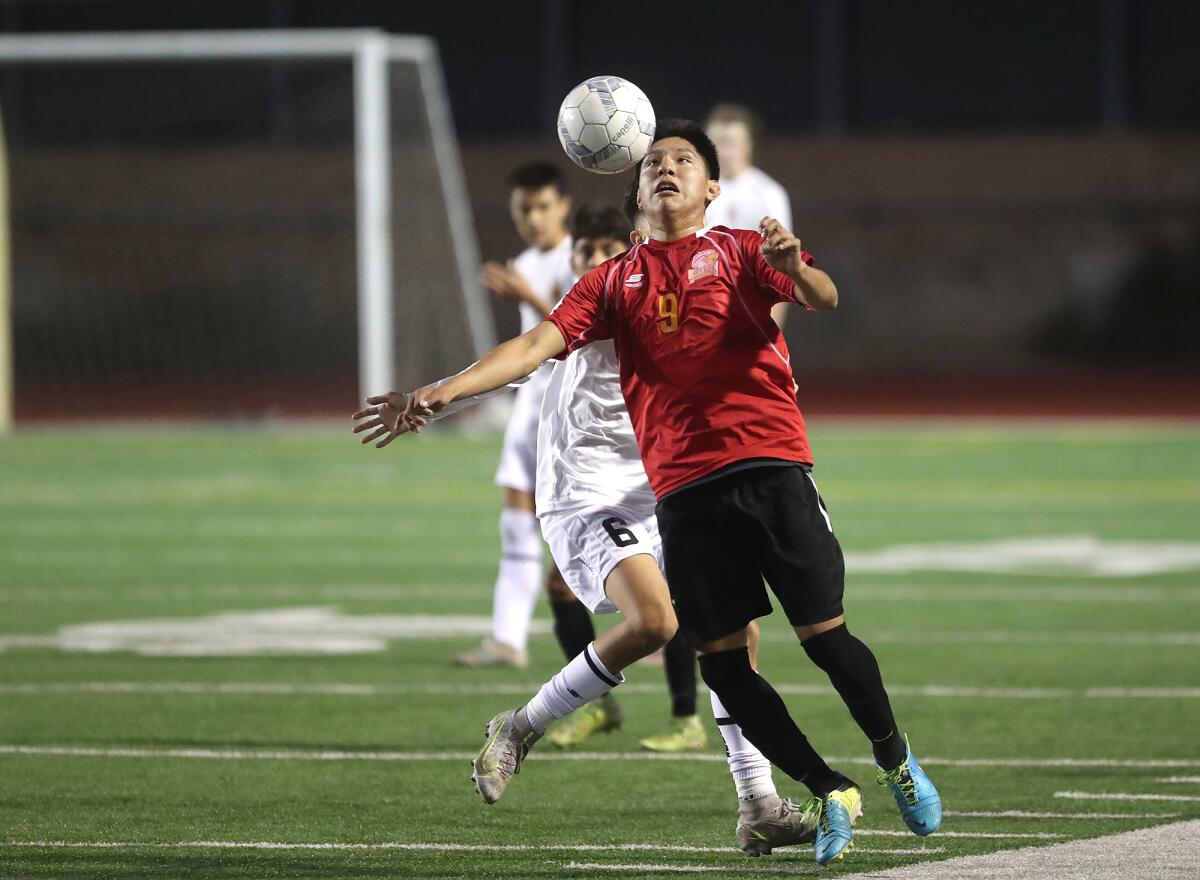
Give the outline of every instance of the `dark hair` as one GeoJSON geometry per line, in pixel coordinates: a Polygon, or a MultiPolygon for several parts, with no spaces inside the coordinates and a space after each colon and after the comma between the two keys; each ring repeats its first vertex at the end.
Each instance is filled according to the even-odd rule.
{"type": "Polygon", "coordinates": [[[626,223],[621,211],[614,207],[605,205],[581,205],[574,211],[569,223],[570,232],[573,238],[580,239],[612,238],[623,242],[629,237],[630,225],[626,223]]]}
{"type": "Polygon", "coordinates": [[[710,111],[705,123],[706,130],[716,123],[736,123],[744,125],[748,131],[753,142],[760,141],[763,133],[763,126],[760,118],[750,109],[742,105],[730,103],[722,103],[714,106],[710,111]]]}
{"type": "Polygon", "coordinates": [[[635,172],[626,187],[622,201],[622,211],[630,226],[636,228],[638,219],[643,212],[638,203],[638,197],[639,175],[635,172]]]}
{"type": "Polygon", "coordinates": [[[564,178],[560,168],[548,162],[537,161],[522,164],[509,174],[508,182],[513,189],[538,190],[548,186],[553,186],[560,195],[565,195],[566,191],[564,178]]]}
{"type": "Polygon", "coordinates": [[[658,123],[654,136],[654,142],[667,138],[676,137],[688,141],[704,160],[706,165],[709,179],[720,180],[720,167],[716,147],[703,129],[695,122],[684,119],[665,119],[658,123]]]}

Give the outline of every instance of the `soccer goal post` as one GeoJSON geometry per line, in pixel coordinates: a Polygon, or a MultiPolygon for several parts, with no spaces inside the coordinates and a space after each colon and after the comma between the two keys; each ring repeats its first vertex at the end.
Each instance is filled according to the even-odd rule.
{"type": "Polygon", "coordinates": [[[57,389],[72,388],[88,402],[80,414],[229,416],[343,411],[354,399],[441,376],[495,345],[490,306],[478,283],[478,249],[436,44],[427,37],[389,35],[377,30],[319,30],[0,36],[0,110],[5,112],[12,269],[11,312],[18,410],[53,416],[57,389]]]}

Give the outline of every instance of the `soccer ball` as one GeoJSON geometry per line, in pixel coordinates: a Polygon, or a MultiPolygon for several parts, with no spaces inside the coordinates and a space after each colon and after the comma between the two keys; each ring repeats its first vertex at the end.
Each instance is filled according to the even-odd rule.
{"type": "Polygon", "coordinates": [[[604,174],[617,174],[640,162],[652,142],[656,124],[654,110],[643,92],[634,84],[618,76],[596,76],[588,79],[571,90],[563,101],[559,111],[557,125],[560,142],[571,160],[586,170],[604,174]]]}

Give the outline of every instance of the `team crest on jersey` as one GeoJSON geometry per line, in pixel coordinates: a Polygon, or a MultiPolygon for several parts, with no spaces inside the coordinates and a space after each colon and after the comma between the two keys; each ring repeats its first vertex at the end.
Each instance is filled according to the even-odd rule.
{"type": "Polygon", "coordinates": [[[688,277],[689,284],[705,276],[714,276],[718,274],[718,255],[715,249],[706,249],[695,255],[692,259],[688,277]]]}
{"type": "Polygon", "coordinates": [[[640,274],[634,274],[625,280],[624,285],[628,287],[639,287],[643,279],[643,274],[639,273],[640,274]]]}

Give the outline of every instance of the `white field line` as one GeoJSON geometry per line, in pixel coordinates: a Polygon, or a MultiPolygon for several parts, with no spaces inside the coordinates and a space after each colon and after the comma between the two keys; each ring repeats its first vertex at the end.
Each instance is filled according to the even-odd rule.
{"type": "MultiPolygon", "coordinates": [[[[241,547],[218,546],[177,548],[143,547],[138,549],[135,556],[125,549],[56,548],[51,552],[39,549],[6,549],[4,556],[7,565],[38,570],[49,568],[125,569],[135,557],[140,566],[166,566],[172,568],[202,568],[221,565],[245,565],[266,564],[291,567],[324,567],[360,565],[371,560],[361,550],[344,546],[314,547],[310,545],[303,548],[249,546],[241,547]]],[[[499,554],[490,550],[456,547],[452,552],[439,555],[436,566],[451,569],[496,564],[499,554]]]]}
{"type": "Polygon", "coordinates": [[[698,865],[676,865],[652,863],[599,863],[571,861],[562,866],[566,869],[593,872],[599,871],[618,872],[701,874],[712,876],[747,876],[752,877],[766,875],[804,875],[813,874],[823,870],[820,865],[812,864],[804,864],[793,866],[769,866],[760,868],[738,867],[721,867],[698,865]]]}
{"type": "Polygon", "coordinates": [[[1144,793],[1106,793],[1075,791],[1058,791],[1053,794],[1057,798],[1083,800],[1114,800],[1137,801],[1188,802],[1200,802],[1200,796],[1164,794],[1144,793]]]}
{"type": "MultiPolygon", "coordinates": [[[[321,585],[271,584],[166,584],[137,587],[84,587],[76,588],[19,586],[0,589],[0,603],[76,603],[109,602],[118,599],[152,601],[191,601],[199,598],[252,600],[267,599],[309,599],[375,601],[401,601],[409,599],[490,600],[491,588],[481,583],[469,582],[448,585],[443,583],[391,584],[327,584],[321,585]]],[[[970,584],[930,585],[896,584],[857,584],[850,587],[851,599],[866,601],[923,601],[1051,603],[1102,602],[1123,603],[1200,602],[1200,589],[1150,587],[987,585],[970,584]]]]}
{"type": "Polygon", "coordinates": [[[1200,784],[1200,776],[1169,776],[1156,779],[1154,782],[1170,784],[1200,784]]]}
{"type": "Polygon", "coordinates": [[[158,602],[191,602],[200,599],[251,602],[274,600],[332,601],[367,601],[400,602],[414,600],[491,601],[491,588],[480,584],[415,584],[401,588],[382,584],[317,585],[307,586],[285,584],[265,585],[227,585],[178,585],[114,588],[81,587],[77,589],[28,587],[0,589],[0,603],[25,604],[91,604],[121,601],[158,602]]]}
{"type": "MultiPolygon", "coordinates": [[[[1059,646],[1070,645],[1096,646],[1105,645],[1200,647],[1200,631],[1147,632],[1099,631],[1058,631],[1052,632],[993,630],[972,630],[939,631],[917,630],[913,631],[866,631],[863,637],[873,643],[902,644],[1039,644],[1059,646]]],[[[769,641],[795,641],[795,635],[785,632],[764,632],[760,638],[769,641]]]]}
{"type": "Polygon", "coordinates": [[[969,811],[945,810],[942,815],[953,818],[1035,818],[1093,820],[1129,820],[1178,818],[1182,813],[1095,813],[1032,811],[1013,810],[999,811],[969,811]]]}
{"type": "MultiPolygon", "coordinates": [[[[468,761],[475,759],[475,752],[418,752],[270,749],[150,748],[0,744],[0,755],[119,758],[176,758],[214,760],[343,761],[407,762],[468,761]]],[[[1185,769],[1200,768],[1200,760],[1168,759],[1153,760],[1091,759],[1062,758],[1048,759],[969,758],[961,759],[922,757],[922,764],[966,768],[1042,768],[1061,767],[1084,768],[1185,769]]],[[[563,752],[543,751],[531,753],[527,760],[546,761],[649,761],[726,763],[725,755],[717,753],[659,753],[643,751],[619,752],[563,752]]],[[[873,765],[873,759],[860,756],[828,757],[829,762],[873,765]]]]}
{"type": "MultiPolygon", "coordinates": [[[[346,683],[304,684],[268,682],[27,682],[0,684],[0,694],[51,694],[74,693],[114,694],[336,696],[366,697],[411,696],[521,696],[535,693],[540,683],[446,684],[442,683],[382,685],[346,683]]],[[[945,698],[1022,700],[1105,699],[1200,699],[1200,687],[1161,688],[984,688],[927,684],[923,685],[890,685],[887,691],[894,696],[945,698]]],[[[821,697],[836,697],[830,685],[818,684],[776,683],[774,688],[782,694],[821,697]]],[[[660,695],[667,693],[665,684],[629,683],[621,686],[619,694],[660,695]]]]}
{"type": "MultiPolygon", "coordinates": [[[[0,651],[13,648],[54,648],[101,653],[119,650],[137,650],[146,656],[251,656],[267,654],[351,654],[383,651],[388,640],[422,639],[449,639],[479,635],[480,627],[490,627],[490,619],[479,616],[469,618],[471,625],[434,632],[428,628],[439,616],[425,614],[426,630],[402,626],[382,634],[375,632],[369,637],[342,639],[326,631],[323,638],[310,632],[273,631],[271,640],[258,633],[226,632],[224,639],[189,642],[163,637],[161,621],[115,622],[124,628],[117,633],[138,642],[132,646],[82,640],[81,636],[102,630],[116,624],[94,623],[65,627],[66,641],[58,635],[0,635],[0,651]]],[[[946,632],[880,631],[865,633],[866,640],[877,644],[1038,645],[1096,647],[1110,645],[1200,648],[1200,631],[1168,632],[1129,632],[1079,631],[1052,633],[983,630],[946,632]]],[[[329,612],[351,630],[375,627],[372,615],[345,615],[329,612]]],[[[224,617],[237,614],[249,620],[258,617],[275,617],[314,609],[277,609],[269,611],[229,612],[224,617]]],[[[762,639],[773,642],[795,642],[794,635],[784,632],[763,633],[762,639]]],[[[551,629],[546,621],[537,618],[532,624],[534,636],[546,637],[551,629]]],[[[180,624],[191,627],[210,626],[219,615],[213,615],[205,622],[180,624]]],[[[1115,689],[1095,689],[1098,694],[1108,694],[1115,689]]],[[[1056,699],[1059,695],[1051,689],[1046,695],[1056,699]]]]}
{"type": "MultiPolygon", "coordinates": [[[[211,849],[376,851],[380,850],[470,852],[667,852],[689,854],[742,853],[738,848],[677,845],[653,843],[601,844],[484,844],[381,842],[293,842],[257,841],[190,841],[168,842],[28,840],[0,840],[0,847],[84,849],[211,849]]],[[[879,854],[935,854],[945,852],[943,847],[932,847],[924,849],[855,849],[855,852],[873,852],[879,854]]]]}

